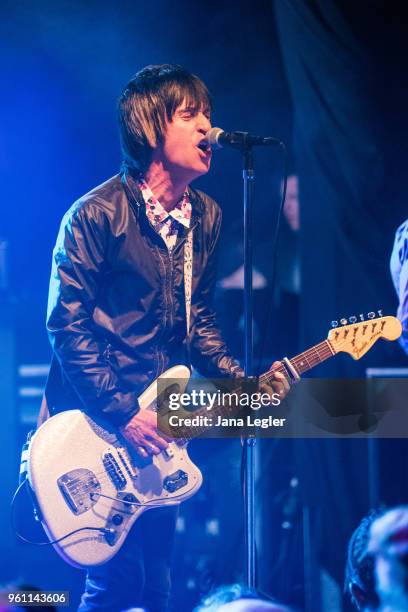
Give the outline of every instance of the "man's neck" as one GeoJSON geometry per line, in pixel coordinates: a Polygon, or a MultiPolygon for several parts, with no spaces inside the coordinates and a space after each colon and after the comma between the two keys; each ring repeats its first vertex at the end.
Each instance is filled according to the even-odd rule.
{"type": "Polygon", "coordinates": [[[181,199],[186,189],[187,185],[185,180],[179,179],[172,173],[170,171],[163,167],[162,163],[153,161],[146,172],[145,179],[155,196],[166,211],[172,210],[181,199]]]}

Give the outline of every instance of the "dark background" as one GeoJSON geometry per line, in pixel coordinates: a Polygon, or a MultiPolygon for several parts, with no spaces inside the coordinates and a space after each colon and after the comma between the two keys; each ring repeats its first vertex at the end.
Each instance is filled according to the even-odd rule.
{"type": "MultiPolygon", "coordinates": [[[[271,359],[291,351],[294,343],[290,330],[299,323],[296,343],[302,350],[325,338],[331,320],[382,308],[386,314],[393,314],[397,307],[387,267],[395,230],[407,215],[405,174],[407,165],[407,53],[404,20],[397,3],[318,0],[151,2],[93,0],[86,2],[40,0],[1,2],[0,43],[2,90],[0,105],[2,124],[0,147],[1,198],[0,237],[8,242],[8,282],[2,298],[2,398],[4,402],[3,457],[4,492],[12,491],[17,461],[17,447],[40,400],[23,401],[18,394],[18,365],[48,363],[50,352],[44,326],[51,253],[61,216],[74,200],[118,171],[121,162],[114,111],[118,95],[131,75],[148,63],[180,63],[205,80],[214,98],[213,125],[279,137],[287,143],[290,166],[299,176],[301,216],[301,252],[302,292],[296,298],[300,312],[299,322],[275,304],[272,316],[274,322],[262,354],[271,359]]],[[[365,441],[277,442],[261,445],[261,464],[264,468],[257,502],[262,510],[259,569],[264,589],[304,608],[304,517],[310,512],[319,526],[312,553],[313,562],[341,585],[345,543],[358,520],[368,510],[370,465],[365,441]],[[290,529],[281,529],[288,511],[290,529]]],[[[177,610],[188,610],[211,585],[239,579],[243,572],[243,535],[239,483],[239,443],[200,442],[193,450],[207,477],[203,491],[183,508],[188,532],[178,540],[176,567],[185,564],[176,577],[177,610]],[[207,535],[205,525],[216,518],[220,535],[207,535]]],[[[222,204],[224,219],[221,264],[222,276],[231,272],[241,263],[237,243],[242,215],[241,190],[241,160],[235,150],[215,153],[211,173],[196,183],[222,204]]],[[[8,529],[2,550],[0,581],[21,577],[43,586],[80,592],[82,575],[60,563],[53,551],[17,546],[8,529]]],[[[256,242],[264,275],[270,279],[270,259],[279,198],[282,162],[279,150],[256,151],[256,242]]],[[[379,498],[390,503],[406,501],[406,450],[402,441],[379,444],[379,498]]],[[[364,376],[367,366],[406,366],[406,358],[398,346],[381,344],[357,364],[345,355],[318,369],[318,376],[364,376]]],[[[239,330],[227,328],[233,318],[229,311],[223,322],[226,332],[242,343],[239,330]]],[[[257,307],[263,323],[270,300],[268,291],[257,307]]],[[[8,525],[7,495],[3,496],[3,521],[8,525]]],[[[217,299],[228,304],[229,296],[221,292],[217,299]]]]}

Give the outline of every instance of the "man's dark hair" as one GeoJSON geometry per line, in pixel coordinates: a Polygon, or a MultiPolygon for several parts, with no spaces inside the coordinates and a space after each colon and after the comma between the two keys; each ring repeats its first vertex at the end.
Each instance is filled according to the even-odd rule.
{"type": "Polygon", "coordinates": [[[374,558],[367,550],[370,536],[370,528],[374,521],[384,513],[384,510],[372,510],[369,515],[363,518],[349,540],[345,573],[345,581],[344,588],[349,594],[354,605],[360,610],[374,610],[378,607],[379,603],[378,597],[375,589],[374,558]]]}
{"type": "Polygon", "coordinates": [[[149,164],[153,149],[162,141],[167,123],[171,121],[175,111],[181,104],[185,103],[187,108],[193,113],[201,111],[207,114],[211,113],[211,99],[207,88],[201,80],[181,66],[169,64],[147,66],[139,71],[128,83],[120,96],[118,104],[118,114],[121,144],[124,161],[126,165],[135,167],[143,171],[149,164]]]}

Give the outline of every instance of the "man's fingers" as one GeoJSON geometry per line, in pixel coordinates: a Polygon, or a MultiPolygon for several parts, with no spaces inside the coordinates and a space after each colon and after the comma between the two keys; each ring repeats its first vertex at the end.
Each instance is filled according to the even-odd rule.
{"type": "Polygon", "coordinates": [[[275,375],[275,379],[281,383],[282,383],[283,387],[283,389],[287,392],[288,392],[290,387],[289,382],[284,374],[280,372],[276,372],[275,375]]]}
{"type": "Polygon", "coordinates": [[[164,449],[168,447],[168,442],[156,432],[152,430],[147,433],[146,432],[145,438],[146,442],[154,445],[160,448],[160,449],[164,449]]]}
{"type": "Polygon", "coordinates": [[[161,451],[161,449],[153,443],[147,442],[144,445],[144,447],[147,453],[150,454],[159,454],[161,451]]]}
{"type": "Polygon", "coordinates": [[[156,455],[160,453],[162,451],[156,445],[151,443],[147,441],[145,441],[135,446],[135,448],[137,452],[141,457],[145,458],[150,455],[156,455]]]}
{"type": "Polygon", "coordinates": [[[268,383],[270,387],[274,393],[278,393],[281,399],[285,398],[290,389],[290,384],[287,378],[284,373],[279,370],[282,366],[281,362],[276,361],[271,365],[271,370],[269,370],[273,372],[273,377],[268,383]]]}
{"type": "Polygon", "coordinates": [[[284,393],[289,391],[290,387],[289,381],[288,380],[284,373],[277,369],[282,366],[282,362],[276,361],[272,364],[272,369],[275,370],[274,373],[274,379],[280,383],[282,383],[283,387],[281,389],[284,393]]]}
{"type": "Polygon", "coordinates": [[[135,431],[127,432],[126,438],[133,446],[140,456],[145,457],[154,454],[158,454],[163,450],[168,447],[168,442],[160,437],[153,431],[149,429],[135,431]]]}

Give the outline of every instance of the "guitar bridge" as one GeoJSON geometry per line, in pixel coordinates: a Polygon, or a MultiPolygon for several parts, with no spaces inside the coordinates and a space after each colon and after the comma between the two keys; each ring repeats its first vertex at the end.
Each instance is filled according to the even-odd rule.
{"type": "Polygon", "coordinates": [[[75,515],[79,515],[87,511],[95,504],[98,499],[101,488],[100,483],[92,471],[83,468],[79,468],[66,473],[57,479],[57,483],[62,494],[66,502],[75,515]]]}

